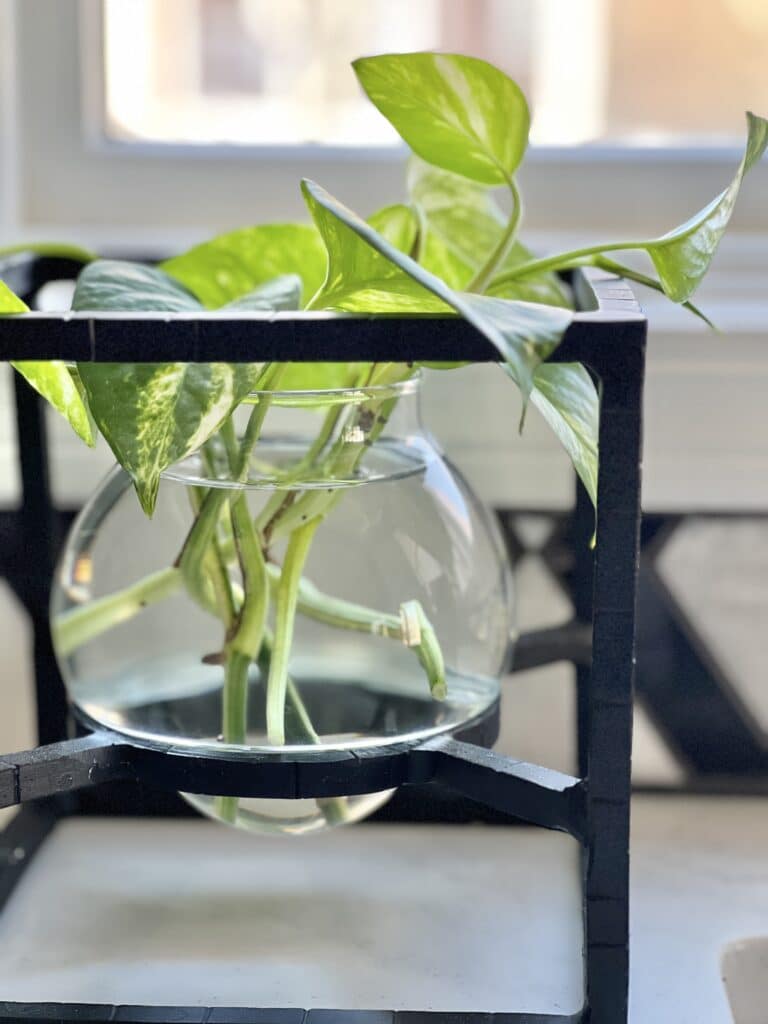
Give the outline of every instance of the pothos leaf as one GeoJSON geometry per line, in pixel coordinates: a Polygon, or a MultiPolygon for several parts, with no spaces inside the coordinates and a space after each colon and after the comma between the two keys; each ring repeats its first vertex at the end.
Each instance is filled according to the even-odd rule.
{"type": "MultiPolygon", "coordinates": [[[[91,447],[96,443],[88,411],[74,379],[65,363],[60,361],[13,361],[11,365],[26,379],[29,384],[59,412],[64,416],[78,435],[91,447]]],[[[4,282],[0,281],[0,316],[17,314],[28,312],[28,306],[10,290],[4,282]]]]}
{"type": "Polygon", "coordinates": [[[162,263],[161,268],[191,291],[208,308],[215,309],[240,298],[265,282],[282,275],[295,274],[302,279],[304,300],[311,298],[323,282],[326,266],[325,250],[316,229],[311,225],[285,223],[264,225],[244,228],[220,235],[162,263]]]}
{"type": "MultiPolygon", "coordinates": [[[[661,282],[632,268],[603,256],[595,258],[593,262],[595,266],[615,274],[619,277],[632,280],[658,292],[665,292],[661,282]]],[[[684,301],[682,306],[701,320],[710,328],[717,330],[716,326],[701,309],[689,301],[684,301]]]]}
{"type": "Polygon", "coordinates": [[[538,409],[562,444],[593,503],[597,502],[598,439],[599,419],[599,400],[593,381],[584,367],[579,363],[567,364],[545,363],[538,367],[535,376],[535,386],[531,395],[531,401],[538,409]]]}
{"type": "MultiPolygon", "coordinates": [[[[498,245],[506,225],[506,219],[494,200],[488,187],[435,167],[413,156],[409,162],[408,185],[410,196],[420,218],[419,262],[456,289],[465,288],[498,245]]],[[[490,287],[486,293],[501,297],[561,306],[571,308],[572,304],[566,289],[555,274],[542,271],[495,289],[490,287]]],[[[501,272],[533,259],[532,253],[517,239],[496,271],[501,272]]]]}
{"type": "Polygon", "coordinates": [[[311,307],[362,312],[447,312],[450,308],[415,276],[403,270],[399,260],[417,265],[369,225],[346,208],[313,182],[302,181],[302,189],[305,200],[327,251],[327,274],[322,286],[311,302],[311,307]]]}
{"type": "Polygon", "coordinates": [[[361,311],[380,312],[390,308],[403,312],[454,310],[462,315],[496,345],[526,399],[533,385],[533,373],[540,362],[550,354],[559,342],[572,317],[569,310],[491,298],[453,290],[443,281],[390,244],[368,224],[315,183],[306,180],[301,183],[305,199],[328,250],[328,277],[313,305],[361,311]]]}
{"type": "Polygon", "coordinates": [[[573,315],[568,310],[458,292],[391,245],[351,211],[317,185],[305,180],[302,184],[305,199],[328,249],[329,272],[327,281],[317,298],[317,305],[322,305],[325,298],[340,304],[349,301],[356,310],[381,311],[380,306],[366,304],[366,279],[358,276],[371,267],[377,276],[377,288],[386,289],[391,282],[400,295],[409,287],[413,302],[425,301],[424,293],[432,293],[445,309],[446,305],[462,315],[495,344],[522,392],[536,404],[563,445],[594,501],[596,495],[598,426],[597,418],[598,398],[592,379],[580,364],[548,365],[540,362],[556,348],[573,315]],[[356,291],[345,291],[345,280],[353,287],[348,275],[358,275],[356,291]],[[394,265],[387,273],[381,266],[382,261],[394,265]],[[365,255],[365,247],[375,250],[375,257],[365,255]],[[403,281],[412,277],[410,287],[403,281]]]}
{"type": "Polygon", "coordinates": [[[29,307],[6,285],[4,281],[0,280],[0,315],[9,315],[29,312],[29,307]]]}
{"type": "Polygon", "coordinates": [[[93,448],[96,439],[91,418],[83,397],[68,367],[63,361],[51,361],[14,361],[12,365],[28,382],[43,397],[60,413],[64,416],[80,438],[93,448]]]}
{"type": "Polygon", "coordinates": [[[73,310],[157,311],[182,312],[200,310],[202,306],[191,293],[158,268],[135,262],[115,260],[96,260],[85,267],[78,276],[72,302],[73,310]]]}
{"type": "Polygon", "coordinates": [[[78,367],[93,417],[118,461],[131,476],[143,509],[148,516],[153,514],[161,475],[166,469],[198,448],[213,434],[232,411],[258,383],[261,364],[230,365],[221,363],[203,364],[109,364],[81,363],[78,367]]]}
{"type": "MultiPolygon", "coordinates": [[[[78,370],[94,420],[118,460],[132,478],[143,509],[150,516],[155,506],[161,473],[203,444],[259,382],[264,364],[113,364],[79,363],[78,370]]],[[[203,309],[198,299],[159,268],[118,261],[97,261],[80,273],[73,300],[74,309],[193,311],[203,309]]],[[[245,300],[262,308],[273,308],[297,292],[297,280],[291,278],[265,283],[245,300]]]]}
{"type": "MultiPolygon", "coordinates": [[[[365,366],[371,364],[355,363],[315,363],[290,363],[280,376],[280,389],[285,390],[303,390],[343,388],[353,386],[362,379],[366,379],[365,366]]],[[[403,251],[410,251],[414,245],[418,230],[415,214],[409,207],[402,204],[394,204],[379,210],[368,219],[368,223],[394,246],[403,251]]],[[[361,255],[367,260],[377,255],[369,249],[361,255]]]]}
{"type": "Polygon", "coordinates": [[[295,274],[286,274],[277,277],[258,286],[250,292],[219,308],[223,311],[296,310],[300,308],[302,284],[301,278],[295,274]]]}
{"type": "Polygon", "coordinates": [[[478,181],[493,185],[507,183],[520,163],[526,150],[530,121],[528,106],[522,91],[508,76],[484,60],[455,54],[421,52],[372,56],[354,61],[353,67],[363,88],[373,103],[390,122],[415,153],[430,163],[478,181]]]}
{"type": "Polygon", "coordinates": [[[683,224],[660,238],[639,246],[647,251],[657,271],[665,293],[676,302],[683,302],[691,296],[705,275],[730,219],[745,174],[760,160],[768,146],[768,120],[748,112],[747,117],[748,133],[745,151],[734,178],[728,187],[702,210],[683,224]]]}
{"type": "Polygon", "coordinates": [[[419,226],[415,212],[409,206],[402,204],[394,204],[381,209],[368,218],[369,225],[396,248],[402,252],[410,254],[416,242],[419,226]]]}

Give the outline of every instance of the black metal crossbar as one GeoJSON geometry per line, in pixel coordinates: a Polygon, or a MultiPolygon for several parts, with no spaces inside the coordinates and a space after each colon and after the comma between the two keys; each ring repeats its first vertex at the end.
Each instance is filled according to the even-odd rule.
{"type": "Polygon", "coordinates": [[[30,1004],[0,1003],[0,1022],[36,1021],[40,1024],[78,1024],[82,1022],[121,1022],[125,1024],[579,1024],[583,1015],[562,1015],[515,1013],[452,1013],[421,1011],[294,1009],[268,1009],[254,1010],[239,1008],[116,1006],[92,1004],[60,1004],[56,1003],[34,1004],[32,1012],[27,1012],[30,1004]]]}
{"type": "MultiPolygon", "coordinates": [[[[84,806],[73,793],[104,784],[241,795],[326,796],[404,786],[403,792],[449,791],[494,813],[569,832],[583,845],[585,1006],[575,1015],[163,1007],[100,1006],[93,1004],[0,1003],[0,1021],[200,1021],[223,1024],[457,1024],[626,1024],[628,981],[628,844],[635,603],[639,547],[641,422],[646,323],[627,285],[610,275],[587,270],[572,277],[579,309],[553,359],[584,362],[601,381],[599,494],[596,549],[589,549],[594,521],[582,493],[573,522],[575,620],[556,629],[524,635],[518,647],[516,669],[569,659],[576,667],[579,743],[579,779],[504,757],[484,748],[495,739],[497,709],[461,737],[439,737],[418,745],[315,757],[205,755],[183,748],[151,749],[101,729],[67,741],[67,709],[51,646],[47,622],[47,600],[61,518],[53,508],[49,490],[45,425],[40,401],[24,384],[16,387],[23,499],[19,512],[0,515],[1,566],[29,612],[33,627],[40,742],[46,745],[21,754],[0,756],[0,806],[25,805],[2,835],[0,907],[61,813],[84,806]],[[26,555],[32,538],[48,538],[32,565],[26,555]]],[[[146,361],[498,361],[498,353],[474,328],[458,318],[303,314],[30,314],[0,320],[0,360],[146,361]]],[[[0,277],[29,301],[46,281],[72,276],[77,268],[66,261],[17,257],[0,265],[0,277]]]]}

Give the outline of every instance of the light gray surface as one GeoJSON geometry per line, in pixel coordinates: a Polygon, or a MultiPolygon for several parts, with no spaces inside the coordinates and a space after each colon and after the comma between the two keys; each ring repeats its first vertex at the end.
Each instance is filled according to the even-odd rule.
{"type": "Polygon", "coordinates": [[[581,997],[576,844],[565,836],[494,828],[362,826],[309,839],[258,839],[203,822],[144,822],[67,822],[60,827],[30,869],[22,887],[0,918],[0,992],[3,999],[270,1006],[478,1009],[578,1007],[581,997]]]}
{"type": "MultiPolygon", "coordinates": [[[[533,830],[484,827],[359,826],[315,839],[259,840],[201,822],[78,821],[64,824],[45,848],[0,920],[0,988],[3,998],[264,1005],[563,1011],[578,1004],[580,978],[574,845],[564,837],[533,830]]],[[[731,1019],[721,976],[721,956],[727,943],[768,932],[768,815],[759,799],[640,797],[634,803],[632,889],[633,958],[631,992],[632,1024],[729,1024],[731,1019]]]]}
{"type": "Polygon", "coordinates": [[[768,812],[765,798],[636,797],[633,805],[632,872],[632,937],[631,1024],[729,1024],[731,1018],[721,976],[721,958],[725,946],[732,941],[768,931],[768,812]]]}

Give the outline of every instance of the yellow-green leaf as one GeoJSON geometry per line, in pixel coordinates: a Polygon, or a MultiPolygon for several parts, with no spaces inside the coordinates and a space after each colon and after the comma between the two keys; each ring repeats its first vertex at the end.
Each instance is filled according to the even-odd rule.
{"type": "Polygon", "coordinates": [[[515,82],[494,66],[479,58],[447,53],[420,52],[379,55],[355,60],[352,65],[363,88],[373,103],[390,122],[415,153],[430,163],[486,184],[495,185],[507,183],[522,160],[527,144],[530,119],[526,98],[515,82]]]}
{"type": "Polygon", "coordinates": [[[660,238],[643,244],[654,264],[665,292],[675,302],[683,302],[693,294],[707,271],[732,214],[744,176],[762,157],[768,145],[768,120],[747,112],[748,135],[745,151],[734,178],[726,189],[702,210],[682,225],[660,238]]]}
{"type": "MultiPolygon", "coordinates": [[[[56,410],[64,416],[78,435],[91,447],[96,443],[88,411],[74,379],[65,363],[58,361],[13,361],[12,365],[42,397],[46,399],[56,410]]],[[[28,312],[28,306],[6,286],[4,282],[0,280],[0,315],[12,315],[28,312]]]]}
{"type": "Polygon", "coordinates": [[[143,509],[149,516],[154,511],[161,474],[172,465],[200,447],[221,425],[234,409],[258,383],[261,364],[228,365],[220,363],[204,364],[114,364],[80,363],[78,368],[93,416],[118,461],[131,476],[143,509]]]}
{"type": "Polygon", "coordinates": [[[216,237],[162,263],[160,267],[187,288],[208,308],[215,309],[240,298],[267,281],[286,274],[297,274],[303,282],[302,294],[305,302],[312,297],[320,286],[325,274],[325,250],[316,230],[312,225],[284,223],[242,228],[216,237]]]}

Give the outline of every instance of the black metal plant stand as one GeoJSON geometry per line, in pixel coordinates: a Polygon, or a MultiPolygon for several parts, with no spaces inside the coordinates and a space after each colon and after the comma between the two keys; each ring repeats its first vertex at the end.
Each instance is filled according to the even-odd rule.
{"type": "MultiPolygon", "coordinates": [[[[55,510],[50,498],[46,441],[41,403],[23,382],[16,387],[23,502],[18,512],[0,513],[0,569],[30,614],[33,628],[40,748],[0,757],[0,806],[24,805],[0,839],[0,907],[7,900],[35,853],[62,815],[116,807],[98,795],[120,790],[135,813],[163,813],[164,790],[269,797],[323,797],[404,787],[446,820],[463,820],[489,813],[492,820],[520,820],[571,834],[583,847],[585,1007],[574,1016],[557,1015],[328,1010],[113,1006],[0,1002],[0,1021],[165,1021],[280,1024],[494,1024],[551,1024],[557,1023],[622,1024],[627,1020],[628,966],[628,851],[634,631],[640,512],[641,407],[646,323],[627,286],[615,277],[590,271],[573,279],[580,308],[554,358],[559,362],[582,361],[600,378],[601,394],[598,545],[591,550],[592,515],[582,494],[573,520],[575,564],[572,575],[575,621],[526,635],[518,642],[515,670],[566,660],[576,665],[579,739],[579,778],[508,758],[486,749],[497,737],[498,707],[459,737],[440,737],[418,746],[324,755],[200,756],[178,748],[147,748],[103,729],[70,740],[67,709],[50,644],[46,607],[57,542],[68,518],[55,510]]],[[[68,318],[38,313],[0,320],[0,359],[62,359],[82,361],[439,360],[498,361],[496,350],[466,322],[450,318],[298,314],[221,316],[77,314],[68,318]]],[[[29,300],[47,280],[72,276],[76,268],[65,261],[24,257],[0,265],[0,277],[29,300]]]]}

